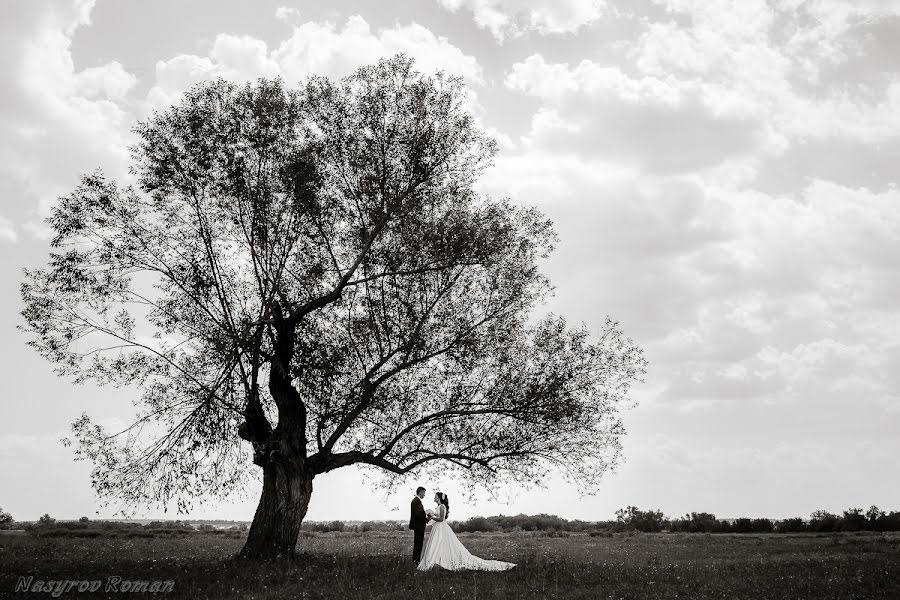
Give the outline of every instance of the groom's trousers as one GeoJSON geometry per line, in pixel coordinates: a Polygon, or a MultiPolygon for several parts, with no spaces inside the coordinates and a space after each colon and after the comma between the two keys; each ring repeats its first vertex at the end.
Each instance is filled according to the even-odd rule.
{"type": "Polygon", "coordinates": [[[413,561],[417,566],[420,561],[424,540],[425,531],[425,527],[414,529],[413,561]]]}

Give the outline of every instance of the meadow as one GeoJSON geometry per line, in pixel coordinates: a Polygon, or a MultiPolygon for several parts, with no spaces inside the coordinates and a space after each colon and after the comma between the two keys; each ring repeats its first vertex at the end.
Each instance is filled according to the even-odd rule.
{"type": "Polygon", "coordinates": [[[528,532],[459,534],[462,541],[475,555],[517,562],[515,570],[498,573],[444,572],[417,573],[410,564],[411,532],[301,533],[298,558],[267,563],[235,559],[246,532],[129,532],[91,537],[21,534],[0,534],[0,598],[51,598],[50,592],[15,592],[20,576],[41,580],[102,580],[116,575],[124,580],[174,581],[172,592],[153,594],[72,591],[59,597],[143,597],[231,599],[446,599],[450,598],[683,599],[850,599],[867,600],[900,598],[900,535],[891,533],[775,534],[608,533],[528,532]]]}

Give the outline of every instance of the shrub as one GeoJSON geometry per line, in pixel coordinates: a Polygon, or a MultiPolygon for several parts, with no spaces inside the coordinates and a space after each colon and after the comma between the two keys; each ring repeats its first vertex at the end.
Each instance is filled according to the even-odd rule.
{"type": "Polygon", "coordinates": [[[57,519],[52,518],[47,512],[39,518],[38,525],[43,527],[47,527],[55,524],[57,519]]]}
{"type": "Polygon", "coordinates": [[[14,520],[11,514],[5,511],[0,506],[0,530],[10,529],[14,523],[14,520]]]}
{"type": "Polygon", "coordinates": [[[344,522],[339,520],[328,522],[306,522],[301,525],[301,531],[307,531],[320,533],[331,532],[341,532],[345,530],[346,526],[344,522]]]}
{"type": "Polygon", "coordinates": [[[798,517],[781,520],[777,522],[775,528],[778,533],[788,533],[803,532],[807,530],[807,526],[803,519],[798,517]]]}
{"type": "Polygon", "coordinates": [[[866,518],[871,529],[875,529],[878,521],[886,514],[873,504],[866,512],[866,518]]]}
{"type": "Polygon", "coordinates": [[[831,532],[840,530],[841,519],[837,516],[824,510],[818,510],[812,513],[808,525],[809,531],[818,532],[831,532]]]}
{"type": "Polygon", "coordinates": [[[497,527],[489,519],[479,516],[468,518],[467,521],[455,524],[454,528],[459,532],[487,532],[496,531],[497,527]]]}
{"type": "Polygon", "coordinates": [[[868,528],[868,521],[861,508],[851,508],[844,511],[841,521],[840,529],[844,531],[860,531],[868,528]]]}
{"type": "Polygon", "coordinates": [[[670,531],[677,532],[706,533],[719,533],[742,532],[741,529],[746,529],[746,532],[750,532],[754,526],[752,519],[737,519],[733,524],[725,520],[718,520],[713,513],[700,512],[700,513],[693,512],[686,515],[682,518],[671,521],[670,526],[670,531]]]}
{"type": "Polygon", "coordinates": [[[720,521],[719,527],[722,532],[739,533],[772,533],[775,529],[775,525],[771,520],[764,518],[758,518],[754,519],[746,518],[738,518],[731,523],[720,521]]]}
{"type": "Polygon", "coordinates": [[[646,532],[658,532],[668,527],[669,524],[662,512],[658,510],[654,511],[643,511],[634,506],[629,506],[616,512],[617,522],[620,529],[628,529],[646,532]]]}
{"type": "Polygon", "coordinates": [[[875,526],[877,531],[900,531],[900,512],[892,511],[888,514],[882,513],[877,519],[875,526]]]}

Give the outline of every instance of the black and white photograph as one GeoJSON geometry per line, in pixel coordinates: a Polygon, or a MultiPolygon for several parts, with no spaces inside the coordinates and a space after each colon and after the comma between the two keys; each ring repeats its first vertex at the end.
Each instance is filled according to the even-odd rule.
{"type": "Polygon", "coordinates": [[[0,1],[0,598],[320,599],[897,600],[900,588],[900,0],[40,0],[0,1]]]}

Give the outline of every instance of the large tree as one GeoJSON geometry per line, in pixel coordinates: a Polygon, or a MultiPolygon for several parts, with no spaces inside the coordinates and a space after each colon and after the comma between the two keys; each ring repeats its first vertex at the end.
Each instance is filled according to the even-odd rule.
{"type": "Polygon", "coordinates": [[[132,506],[152,503],[189,508],[191,499],[226,495],[247,483],[250,460],[262,470],[262,495],[242,555],[264,557],[293,553],[317,475],[355,463],[379,468],[389,476],[426,474],[437,465],[475,487],[506,482],[539,483],[551,472],[562,472],[591,490],[619,457],[622,428],[618,410],[646,366],[641,350],[608,318],[596,337],[554,315],[538,319],[533,312],[550,290],[537,265],[556,241],[550,222],[536,210],[477,194],[472,187],[497,150],[473,121],[462,80],[440,74],[422,76],[403,55],[363,68],[338,82],[316,77],[292,91],[276,80],[242,86],[216,80],[196,86],[176,105],[136,126],[139,141],[133,148],[135,186],[123,187],[96,172],[56,205],[48,221],[55,233],[47,268],[26,271],[22,291],[29,343],[73,380],[137,387],[142,391],[133,425],[112,435],[83,416],[73,424],[77,456],[93,461],[92,483],[100,496],[132,506]]]}

